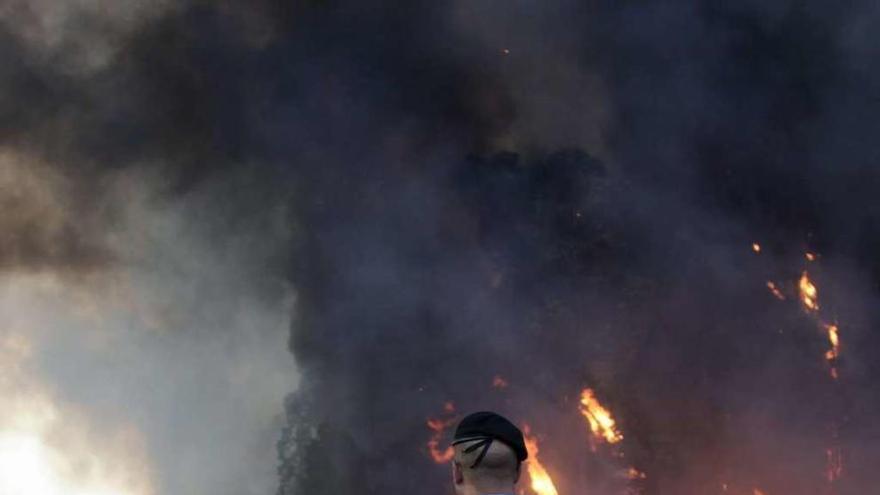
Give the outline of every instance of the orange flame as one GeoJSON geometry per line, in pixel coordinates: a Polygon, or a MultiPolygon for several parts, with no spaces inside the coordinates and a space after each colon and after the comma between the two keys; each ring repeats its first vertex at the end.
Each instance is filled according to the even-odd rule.
{"type": "Polygon", "coordinates": [[[835,365],[835,361],[840,357],[840,349],[839,330],[837,325],[833,324],[826,324],[825,327],[828,333],[828,337],[831,345],[831,348],[827,351],[825,356],[831,365],[830,375],[836,381],[839,377],[837,368],[835,365]]]}
{"type": "Polygon", "coordinates": [[[529,458],[526,462],[526,468],[529,475],[531,489],[538,495],[558,495],[554,482],[545,468],[540,462],[538,457],[539,449],[537,439],[530,436],[530,429],[528,425],[524,425],[524,439],[529,456],[529,458]]]}
{"type": "Polygon", "coordinates": [[[761,252],[761,248],[760,244],[756,243],[753,243],[752,245],[752,249],[755,253],[759,253],[761,252]]]}
{"type": "Polygon", "coordinates": [[[801,299],[805,307],[808,312],[814,312],[819,309],[818,300],[818,292],[817,288],[810,279],[807,271],[804,271],[799,281],[799,287],[801,299]]]}
{"type": "Polygon", "coordinates": [[[435,463],[442,464],[450,462],[454,456],[454,449],[450,446],[441,450],[439,446],[445,429],[449,427],[454,423],[454,419],[445,420],[433,419],[427,419],[427,426],[434,432],[427,443],[428,450],[431,457],[435,463]]]}
{"type": "Polygon", "coordinates": [[[829,340],[831,344],[831,348],[826,354],[826,358],[829,360],[833,360],[839,357],[839,330],[837,325],[829,324],[824,326],[828,332],[829,340]]]}
{"type": "Polygon", "coordinates": [[[580,411],[586,419],[593,434],[598,439],[603,439],[610,444],[614,444],[623,440],[623,435],[616,429],[616,422],[609,411],[598,402],[592,389],[587,388],[582,391],[580,411]]]}

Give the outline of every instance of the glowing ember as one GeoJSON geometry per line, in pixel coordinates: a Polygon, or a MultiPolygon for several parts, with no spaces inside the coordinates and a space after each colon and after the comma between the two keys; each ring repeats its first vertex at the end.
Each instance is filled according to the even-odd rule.
{"type": "Polygon", "coordinates": [[[815,253],[807,252],[805,254],[805,258],[809,261],[815,261],[816,257],[815,253]]]}
{"type": "Polygon", "coordinates": [[[760,253],[761,251],[761,246],[757,243],[753,243],[752,246],[752,250],[756,253],[760,253]]]}
{"type": "Polygon", "coordinates": [[[502,377],[498,375],[496,375],[493,379],[492,386],[496,388],[505,388],[509,385],[507,381],[502,377]]]}
{"type": "Polygon", "coordinates": [[[839,355],[839,341],[838,326],[833,324],[825,325],[825,327],[828,332],[828,336],[832,347],[826,354],[827,359],[832,360],[836,359],[839,355]]]}
{"type": "Polygon", "coordinates": [[[817,297],[818,297],[818,292],[817,288],[810,279],[808,273],[804,271],[799,281],[800,296],[806,310],[812,312],[817,311],[819,308],[817,297]]]}
{"type": "Polygon", "coordinates": [[[767,287],[776,298],[780,300],[785,300],[786,298],[778,288],[775,283],[771,281],[767,281],[766,284],[767,287]]]}
{"type": "Polygon", "coordinates": [[[647,475],[644,472],[640,471],[633,467],[629,467],[626,474],[628,479],[632,480],[641,479],[646,479],[647,475]]]}
{"type": "Polygon", "coordinates": [[[830,375],[833,379],[837,380],[839,377],[837,368],[835,364],[840,355],[840,349],[839,330],[837,325],[833,324],[825,324],[824,326],[827,331],[828,336],[831,347],[826,353],[825,356],[831,365],[830,375]]]}
{"type": "Polygon", "coordinates": [[[755,488],[753,491],[753,495],[765,495],[765,493],[759,489],[755,488]]]}
{"type": "Polygon", "coordinates": [[[530,429],[528,425],[524,425],[523,431],[525,443],[529,454],[529,458],[526,462],[526,468],[529,475],[531,489],[538,495],[559,495],[550,475],[541,463],[538,457],[539,450],[537,438],[530,436],[530,429]]]}
{"type": "MultiPolygon", "coordinates": [[[[435,463],[442,464],[450,462],[454,456],[454,450],[452,446],[448,446],[444,449],[439,448],[444,435],[445,430],[451,427],[456,421],[455,417],[445,419],[437,419],[429,418],[426,423],[428,427],[432,432],[431,438],[427,441],[427,446],[429,454],[435,463]]],[[[451,400],[444,404],[444,410],[447,414],[451,414],[455,412],[455,405],[451,400]]]]}
{"type": "Polygon", "coordinates": [[[581,396],[581,404],[580,411],[587,420],[594,436],[598,439],[603,439],[610,444],[614,444],[623,440],[623,435],[616,429],[616,423],[611,414],[606,408],[602,406],[596,398],[593,390],[588,388],[583,390],[581,396]]]}

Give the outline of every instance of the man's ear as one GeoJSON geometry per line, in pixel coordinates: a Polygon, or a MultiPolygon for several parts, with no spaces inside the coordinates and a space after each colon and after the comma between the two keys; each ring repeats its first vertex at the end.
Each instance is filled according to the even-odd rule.
{"type": "Polygon", "coordinates": [[[452,469],[453,481],[455,485],[460,485],[464,483],[463,471],[461,466],[459,462],[453,460],[452,465],[452,469]]]}

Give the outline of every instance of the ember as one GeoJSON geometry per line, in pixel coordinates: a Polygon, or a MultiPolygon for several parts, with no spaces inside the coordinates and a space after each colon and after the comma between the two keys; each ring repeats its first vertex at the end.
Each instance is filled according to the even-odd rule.
{"type": "Polygon", "coordinates": [[[776,298],[780,300],[784,300],[786,299],[784,295],[782,293],[777,287],[775,283],[771,281],[766,281],[766,285],[771,292],[776,298]]]}

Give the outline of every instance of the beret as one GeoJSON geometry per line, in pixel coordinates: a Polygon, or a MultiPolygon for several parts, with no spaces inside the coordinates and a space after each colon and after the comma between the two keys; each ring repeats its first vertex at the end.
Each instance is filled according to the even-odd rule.
{"type": "Polygon", "coordinates": [[[526,460],[528,455],[522,432],[511,422],[497,413],[485,411],[470,414],[461,420],[456,429],[452,444],[454,445],[466,442],[480,440],[477,444],[468,447],[464,452],[469,452],[483,446],[482,452],[471,467],[476,467],[481,461],[493,440],[501,441],[513,449],[519,462],[526,460]]]}

